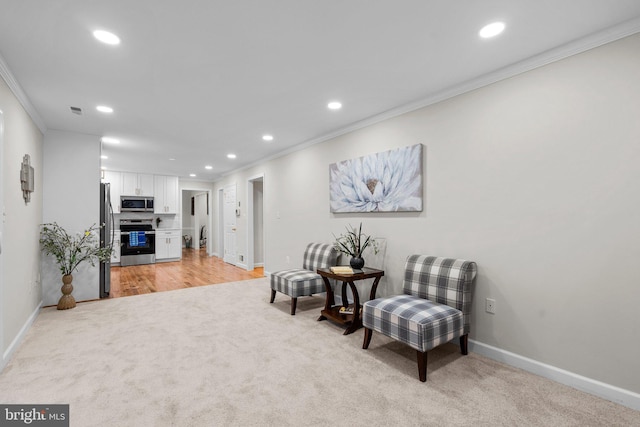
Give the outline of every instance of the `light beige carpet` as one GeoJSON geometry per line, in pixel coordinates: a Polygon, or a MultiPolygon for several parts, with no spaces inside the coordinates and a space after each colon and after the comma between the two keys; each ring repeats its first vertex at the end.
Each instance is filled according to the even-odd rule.
{"type": "Polygon", "coordinates": [[[80,304],[73,310],[61,311],[48,307],[40,313],[24,342],[0,376],[0,402],[33,404],[70,403],[70,426],[275,426],[324,425],[367,426],[391,425],[414,426],[640,426],[640,413],[477,355],[461,356],[456,345],[447,345],[429,352],[427,383],[419,382],[414,351],[375,333],[369,350],[361,350],[363,331],[344,337],[342,328],[328,321],[316,322],[324,302],[322,297],[299,298],[297,315],[289,316],[289,299],[278,293],[275,304],[269,304],[269,286],[266,278],[80,304]]]}

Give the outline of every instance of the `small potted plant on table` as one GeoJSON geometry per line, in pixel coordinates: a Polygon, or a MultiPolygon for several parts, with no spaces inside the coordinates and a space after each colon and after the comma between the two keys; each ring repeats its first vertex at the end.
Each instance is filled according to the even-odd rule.
{"type": "Polygon", "coordinates": [[[377,242],[373,238],[362,233],[362,223],[360,223],[358,230],[349,225],[346,233],[336,237],[335,246],[338,251],[347,255],[351,256],[350,265],[353,269],[362,269],[366,261],[362,258],[362,254],[367,247],[371,245],[375,253],[377,254],[378,250],[377,242]]]}

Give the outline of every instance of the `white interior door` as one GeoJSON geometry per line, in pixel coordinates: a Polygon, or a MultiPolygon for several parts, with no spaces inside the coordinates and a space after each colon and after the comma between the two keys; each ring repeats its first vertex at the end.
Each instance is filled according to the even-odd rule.
{"type": "Polygon", "coordinates": [[[223,200],[224,204],[223,209],[224,237],[224,255],[223,260],[228,263],[236,265],[237,261],[236,228],[236,185],[234,184],[225,187],[223,193],[223,200]]]}

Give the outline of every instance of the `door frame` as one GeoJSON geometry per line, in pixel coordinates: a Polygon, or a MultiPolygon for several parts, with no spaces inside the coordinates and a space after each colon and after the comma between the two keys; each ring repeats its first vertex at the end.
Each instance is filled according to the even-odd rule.
{"type": "Polygon", "coordinates": [[[224,200],[224,186],[218,190],[218,246],[218,257],[224,260],[224,214],[223,210],[224,200]]]}
{"type": "MultiPolygon", "coordinates": [[[[246,270],[251,271],[255,269],[254,255],[255,247],[254,224],[254,202],[253,204],[254,196],[254,182],[259,181],[263,182],[263,198],[264,196],[264,172],[250,177],[247,180],[247,253],[246,270]]],[[[265,246],[263,237],[263,257],[264,255],[264,248],[265,246]]],[[[264,205],[264,197],[263,199],[263,207],[264,205]]]]}
{"type": "MultiPolygon", "coordinates": [[[[200,204],[199,201],[201,197],[206,197],[208,201],[209,196],[207,191],[199,191],[191,193],[194,200],[194,248],[200,248],[200,227],[205,224],[206,228],[206,236],[205,234],[206,242],[206,251],[209,256],[210,253],[211,217],[210,213],[205,215],[205,221],[202,221],[202,217],[199,213],[199,209],[200,204]]],[[[207,212],[210,211],[208,206],[206,206],[207,212]]],[[[205,200],[205,206],[207,203],[205,200]]]]}
{"type": "MultiPolygon", "coordinates": [[[[206,252],[208,256],[212,256],[213,246],[212,235],[213,237],[213,222],[212,189],[207,189],[199,188],[195,187],[191,188],[187,185],[187,186],[180,188],[179,210],[182,217],[183,207],[183,202],[182,204],[183,197],[183,193],[186,191],[190,192],[207,193],[209,198],[208,205],[208,210],[210,214],[208,215],[207,232],[207,241],[206,252]]],[[[196,247],[196,243],[199,244],[199,240],[195,238],[199,235],[199,230],[194,230],[194,234],[192,244],[195,249],[196,247]]],[[[182,220],[180,222],[181,233],[182,235],[182,220]]]]}
{"type": "Polygon", "coordinates": [[[2,110],[0,110],[0,165],[2,166],[2,170],[0,173],[0,207],[2,210],[0,213],[0,344],[0,351],[2,359],[0,361],[0,372],[4,367],[5,362],[4,355],[4,321],[3,323],[4,315],[3,309],[4,303],[4,282],[3,257],[2,253],[4,248],[4,232],[5,210],[4,204],[3,181],[4,166],[3,162],[4,140],[4,114],[2,110]]]}

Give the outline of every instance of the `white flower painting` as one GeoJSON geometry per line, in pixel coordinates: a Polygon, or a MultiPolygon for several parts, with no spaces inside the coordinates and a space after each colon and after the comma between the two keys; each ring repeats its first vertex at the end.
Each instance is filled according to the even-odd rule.
{"type": "Polygon", "coordinates": [[[330,205],[332,213],[364,212],[395,212],[422,211],[422,144],[417,144],[412,146],[369,155],[336,163],[330,165],[330,205]]]}

